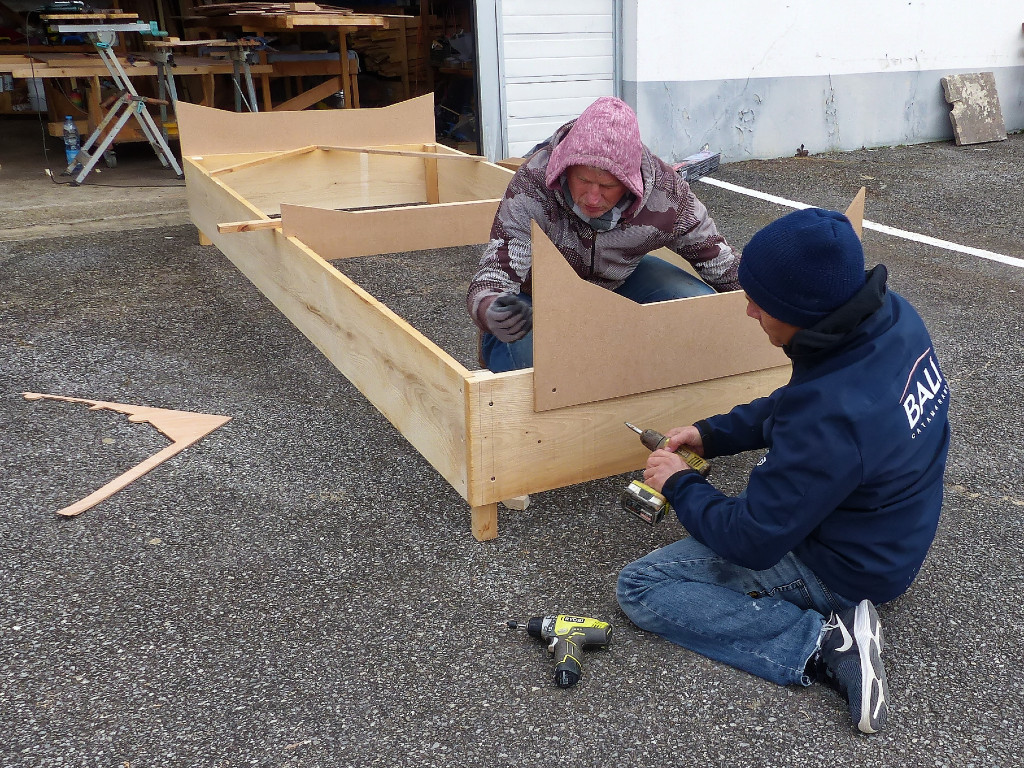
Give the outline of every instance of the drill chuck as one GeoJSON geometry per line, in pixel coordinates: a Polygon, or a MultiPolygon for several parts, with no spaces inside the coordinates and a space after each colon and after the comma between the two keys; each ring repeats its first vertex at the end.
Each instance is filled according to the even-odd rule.
{"type": "MultiPolygon", "coordinates": [[[[653,452],[666,446],[668,438],[655,430],[647,429],[642,430],[629,422],[624,422],[627,427],[638,434],[643,445],[653,452]]],[[[675,452],[693,469],[705,477],[709,474],[710,464],[704,458],[684,447],[679,447],[675,452]]]]}
{"type": "MultiPolygon", "coordinates": [[[[635,515],[649,524],[654,525],[661,521],[667,511],[671,510],[666,497],[653,488],[638,480],[634,480],[625,488],[620,496],[620,504],[625,511],[635,515]]],[[[638,434],[643,445],[653,452],[666,446],[669,439],[655,430],[643,429],[625,421],[627,427],[638,434]]],[[[706,477],[710,470],[710,464],[704,458],[684,447],[679,447],[676,452],[687,464],[691,468],[706,477]]]]}

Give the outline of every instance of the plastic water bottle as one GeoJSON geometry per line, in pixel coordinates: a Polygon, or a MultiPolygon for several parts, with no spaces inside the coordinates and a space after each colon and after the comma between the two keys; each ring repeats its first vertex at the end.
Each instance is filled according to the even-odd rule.
{"type": "Polygon", "coordinates": [[[67,162],[69,166],[74,163],[81,146],[80,135],[72,117],[66,115],[63,127],[63,138],[65,147],[67,162]]]}

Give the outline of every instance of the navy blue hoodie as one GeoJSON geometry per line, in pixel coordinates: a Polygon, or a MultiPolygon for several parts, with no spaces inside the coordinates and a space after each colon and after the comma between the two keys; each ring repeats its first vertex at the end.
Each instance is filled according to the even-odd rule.
{"type": "Polygon", "coordinates": [[[942,503],[943,477],[949,440],[948,410],[949,390],[922,319],[905,299],[887,289],[884,265],[869,271],[865,285],[848,303],[810,329],[799,330],[784,350],[794,363],[790,382],[770,395],[698,423],[707,458],[757,449],[769,449],[751,473],[744,497],[725,497],[694,471],[679,472],[668,479],[663,490],[690,535],[730,561],[757,571],[771,567],[792,550],[828,588],[851,600],[888,601],[903,593],[912,583],[934,538],[942,503]]]}

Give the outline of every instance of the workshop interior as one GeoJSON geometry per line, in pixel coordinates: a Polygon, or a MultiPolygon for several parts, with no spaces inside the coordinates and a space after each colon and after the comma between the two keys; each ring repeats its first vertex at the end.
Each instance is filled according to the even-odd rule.
{"type": "Polygon", "coordinates": [[[474,55],[473,0],[389,0],[368,4],[235,2],[215,3],[199,0],[0,0],[0,121],[36,116],[49,137],[47,144],[59,154],[62,138],[68,151],[68,174],[81,183],[95,164],[116,165],[119,147],[149,143],[164,165],[180,175],[176,159],[177,125],[173,106],[176,100],[238,112],[381,107],[426,94],[434,95],[437,142],[470,154],[478,154],[478,69],[474,55]]]}

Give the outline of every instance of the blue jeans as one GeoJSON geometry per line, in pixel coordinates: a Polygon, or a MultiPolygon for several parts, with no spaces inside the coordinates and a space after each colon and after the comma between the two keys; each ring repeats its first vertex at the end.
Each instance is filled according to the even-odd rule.
{"type": "Polygon", "coordinates": [[[806,665],[817,649],[829,613],[851,607],[856,604],[828,590],[792,552],[772,568],[756,572],[733,564],[689,536],[654,552],[626,566],[618,576],[617,599],[623,611],[636,626],[705,656],[781,685],[810,685],[814,680],[805,674],[806,665]]]}
{"type": "MultiPolygon", "coordinates": [[[[714,289],[684,270],[657,257],[646,255],[641,258],[632,274],[614,292],[641,304],[645,304],[715,293],[714,289]]],[[[484,332],[481,339],[481,354],[488,368],[495,373],[533,367],[532,331],[513,343],[502,342],[491,334],[484,332]]],[[[532,296],[521,294],[522,298],[532,304],[532,296]]]]}

